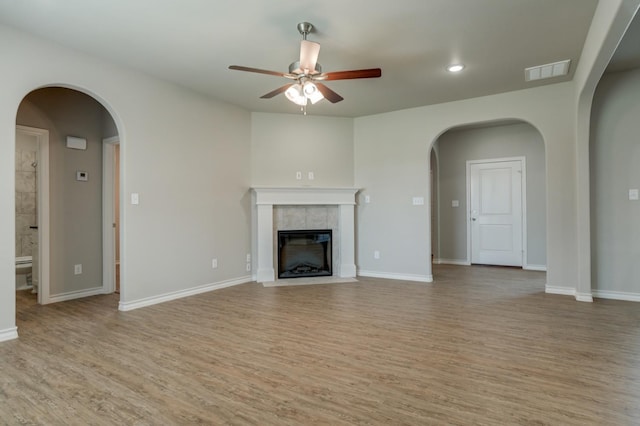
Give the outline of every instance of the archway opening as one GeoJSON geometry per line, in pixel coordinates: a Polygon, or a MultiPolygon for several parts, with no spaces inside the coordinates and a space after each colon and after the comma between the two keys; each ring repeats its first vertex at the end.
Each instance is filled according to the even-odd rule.
{"type": "MultiPolygon", "coordinates": [[[[433,145],[430,159],[432,172],[432,199],[436,204],[432,209],[432,248],[434,264],[469,265],[477,264],[494,265],[508,265],[529,270],[546,271],[546,169],[544,141],[539,131],[528,123],[518,120],[503,121],[472,124],[454,127],[441,134],[433,145]],[[474,183],[478,176],[489,176],[481,190],[481,183],[474,183]],[[514,188],[518,181],[519,193],[513,192],[505,193],[504,188],[514,188]],[[498,209],[510,213],[499,220],[498,209]],[[504,185],[500,183],[499,176],[504,176],[508,179],[504,185]],[[482,216],[483,208],[488,208],[490,216],[482,216]],[[483,202],[473,192],[486,195],[483,202]],[[520,213],[513,211],[513,206],[521,207],[520,213]],[[487,243],[484,254],[480,242],[487,243]],[[495,203],[493,207],[488,205],[489,201],[495,203]],[[518,229],[516,221],[521,220],[518,229]],[[487,226],[478,226],[481,222],[487,226]]],[[[437,267],[433,273],[437,281],[437,267]]]]}
{"type": "Polygon", "coordinates": [[[19,302],[46,304],[113,292],[113,284],[105,281],[103,239],[103,187],[105,183],[103,173],[103,139],[118,137],[117,127],[112,116],[100,102],[90,95],[70,88],[56,87],[45,87],[33,91],[25,96],[18,107],[16,125],[16,258],[31,259],[29,281],[17,279],[16,294],[19,302]],[[42,142],[30,145],[23,135],[32,132],[43,131],[48,135],[47,156],[42,155],[42,142]],[[41,197],[40,191],[48,193],[48,197],[41,197]],[[32,232],[28,236],[27,225],[32,232]]]}

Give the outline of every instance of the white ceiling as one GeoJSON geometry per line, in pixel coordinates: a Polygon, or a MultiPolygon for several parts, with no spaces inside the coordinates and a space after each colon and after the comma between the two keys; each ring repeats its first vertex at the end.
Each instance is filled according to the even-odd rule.
{"type": "Polygon", "coordinates": [[[346,100],[336,104],[323,101],[308,108],[309,114],[354,117],[492,94],[559,82],[572,78],[598,0],[402,0],[373,2],[369,0],[180,0],[0,0],[0,23],[30,32],[62,44],[145,72],[253,111],[298,113],[299,109],[282,95],[269,100],[258,99],[264,94],[287,83],[285,78],[227,70],[233,64],[286,72],[289,64],[298,58],[301,37],[296,28],[298,22],[309,21],[317,28],[308,38],[321,44],[319,61],[325,71],[381,67],[382,78],[326,82],[346,100]],[[572,59],[569,76],[535,82],[524,82],[524,68],[565,59],[572,59]],[[463,73],[454,76],[445,72],[445,65],[460,61],[467,66],[463,73]]]}

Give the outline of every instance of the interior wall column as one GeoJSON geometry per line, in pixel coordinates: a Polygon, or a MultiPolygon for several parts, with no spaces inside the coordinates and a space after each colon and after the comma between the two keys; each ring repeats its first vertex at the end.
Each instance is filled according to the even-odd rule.
{"type": "Polygon", "coordinates": [[[584,44],[582,55],[574,76],[577,87],[576,136],[576,219],[578,242],[578,264],[576,290],[576,299],[579,301],[592,302],[591,263],[592,249],[591,240],[590,165],[589,152],[591,108],[594,94],[598,84],[629,25],[640,7],[640,0],[609,0],[599,2],[588,34],[584,44]]]}

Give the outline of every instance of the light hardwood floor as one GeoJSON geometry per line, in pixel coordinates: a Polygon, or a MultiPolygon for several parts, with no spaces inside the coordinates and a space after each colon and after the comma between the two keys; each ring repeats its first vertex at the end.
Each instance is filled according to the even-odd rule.
{"type": "Polygon", "coordinates": [[[523,424],[530,425],[640,425],[640,304],[599,299],[593,304],[576,302],[572,297],[544,294],[545,273],[490,267],[435,266],[436,282],[431,284],[364,278],[355,283],[265,288],[255,282],[128,312],[117,312],[117,295],[101,296],[39,307],[29,293],[19,293],[17,321],[20,339],[0,344],[0,424],[99,425],[249,424],[254,425],[360,424],[419,425],[523,424]]]}

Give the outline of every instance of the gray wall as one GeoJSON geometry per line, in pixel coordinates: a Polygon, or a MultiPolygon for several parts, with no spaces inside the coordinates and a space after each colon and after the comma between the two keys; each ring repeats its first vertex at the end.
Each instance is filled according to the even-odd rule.
{"type": "MultiPolygon", "coordinates": [[[[546,193],[546,246],[547,286],[568,293],[575,290],[578,280],[576,217],[575,120],[574,88],[572,84],[561,83],[532,89],[400,111],[355,119],[354,130],[356,186],[363,188],[360,197],[370,194],[372,203],[358,205],[357,213],[358,257],[359,272],[363,274],[421,280],[438,279],[432,276],[430,260],[431,252],[428,206],[412,206],[412,198],[419,195],[429,199],[429,157],[431,145],[448,130],[466,125],[509,120],[529,123],[539,131],[544,141],[546,179],[548,183],[546,193]],[[380,250],[380,259],[374,259],[373,250],[380,250]]],[[[532,249],[532,262],[543,262],[532,249]]],[[[444,167],[439,165],[441,176],[444,167]]]]}
{"type": "Polygon", "coordinates": [[[640,189],[640,69],[630,71],[607,74],[602,78],[597,89],[593,104],[590,149],[591,177],[591,231],[592,253],[592,285],[594,290],[605,292],[635,293],[637,298],[640,294],[640,201],[630,201],[628,189],[640,189]]]}
{"type": "Polygon", "coordinates": [[[79,92],[62,88],[43,88],[30,93],[21,103],[17,115],[17,124],[49,130],[50,210],[50,293],[53,296],[70,292],[98,287],[102,285],[102,123],[105,111],[101,104],[89,96],[79,92]],[[68,135],[87,138],[87,150],[66,149],[66,139],[68,135]],[[76,181],[76,171],[88,172],[89,180],[85,182],[76,181]],[[82,274],[74,275],[74,264],[82,264],[82,274]]]}
{"type": "Polygon", "coordinates": [[[479,128],[451,130],[442,135],[437,142],[439,157],[439,212],[440,260],[467,262],[467,198],[466,161],[476,160],[523,156],[526,160],[526,180],[527,260],[527,266],[544,267],[546,263],[546,211],[544,143],[539,132],[529,124],[521,123],[479,128]],[[458,200],[460,204],[457,208],[451,206],[451,200],[458,200]]]}
{"type": "MultiPolygon", "coordinates": [[[[0,106],[0,336],[0,340],[15,337],[15,132],[17,109],[24,97],[35,89],[52,85],[77,89],[90,95],[104,105],[117,125],[120,141],[122,199],[127,201],[131,192],[140,194],[140,204],[123,203],[121,207],[122,238],[120,303],[123,310],[216,286],[248,281],[250,277],[245,267],[247,253],[251,252],[250,227],[250,170],[251,116],[248,111],[141,73],[0,25],[0,46],[3,53],[0,106]],[[212,258],[218,258],[218,268],[212,269],[212,258]]],[[[65,255],[64,264],[77,262],[65,255]]],[[[96,121],[100,127],[104,116],[98,115],[96,121]]],[[[70,201],[65,207],[80,207],[70,201]]],[[[91,179],[99,176],[89,170],[91,179]]],[[[94,240],[101,241],[100,231],[94,240]]]]}
{"type": "Polygon", "coordinates": [[[260,113],[252,113],[251,136],[252,159],[251,164],[253,186],[285,186],[352,187],[354,179],[353,119],[316,116],[299,114],[295,115],[260,113]],[[296,171],[302,172],[302,180],[296,180],[296,171]],[[308,180],[308,172],[314,172],[314,180],[308,180]]]}

